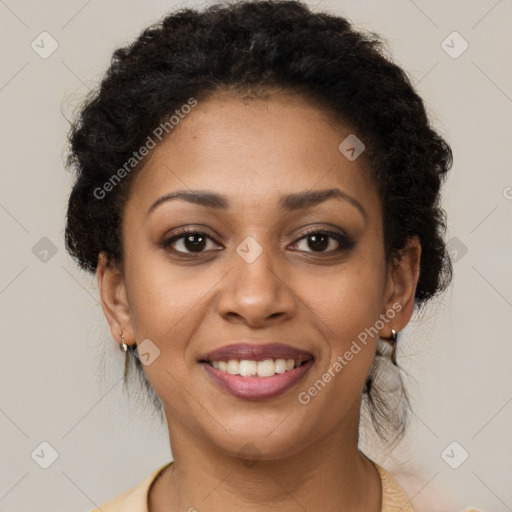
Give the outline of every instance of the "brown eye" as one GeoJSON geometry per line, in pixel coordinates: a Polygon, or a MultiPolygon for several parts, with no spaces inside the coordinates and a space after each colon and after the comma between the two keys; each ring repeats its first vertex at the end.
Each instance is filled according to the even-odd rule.
{"type": "Polygon", "coordinates": [[[200,252],[205,249],[206,243],[207,238],[199,234],[192,234],[190,235],[186,235],[183,239],[183,245],[188,251],[193,252],[200,252]]]}
{"type": "Polygon", "coordinates": [[[171,247],[174,252],[187,254],[194,253],[200,254],[205,251],[209,242],[215,242],[209,236],[202,232],[188,231],[172,237],[161,243],[162,247],[166,248],[171,247]]]}
{"type": "Polygon", "coordinates": [[[308,233],[296,242],[295,241],[295,246],[299,246],[300,242],[305,242],[302,247],[306,246],[306,248],[300,249],[306,252],[328,253],[340,251],[344,249],[350,249],[355,244],[349,238],[339,233],[327,231],[316,231],[308,233]]]}
{"type": "Polygon", "coordinates": [[[313,234],[307,236],[308,241],[308,245],[312,250],[317,251],[323,251],[327,249],[329,245],[330,237],[324,234],[313,234]]]}

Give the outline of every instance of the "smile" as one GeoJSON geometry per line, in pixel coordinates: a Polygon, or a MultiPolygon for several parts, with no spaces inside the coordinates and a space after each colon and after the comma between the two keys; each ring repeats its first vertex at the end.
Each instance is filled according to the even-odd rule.
{"type": "Polygon", "coordinates": [[[314,358],[312,354],[287,345],[276,343],[263,345],[257,344],[240,343],[223,347],[203,356],[199,361],[211,380],[215,384],[222,390],[238,398],[249,400],[259,400],[273,398],[283,394],[302,380],[313,364],[314,358]]]}
{"type": "Polygon", "coordinates": [[[303,361],[291,359],[266,359],[262,361],[257,361],[245,359],[241,360],[232,359],[227,361],[212,361],[210,364],[219,371],[233,375],[239,375],[243,377],[271,377],[277,374],[281,374],[299,367],[305,362],[303,361]]]}

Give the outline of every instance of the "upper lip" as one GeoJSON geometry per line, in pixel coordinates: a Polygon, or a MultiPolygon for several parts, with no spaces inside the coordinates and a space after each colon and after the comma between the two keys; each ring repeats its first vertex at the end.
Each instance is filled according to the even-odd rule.
{"type": "Polygon", "coordinates": [[[245,359],[259,361],[267,359],[292,359],[300,361],[307,361],[314,357],[312,353],[281,343],[260,343],[242,342],[224,346],[209,352],[203,355],[198,359],[201,361],[219,361],[240,360],[245,359]]]}

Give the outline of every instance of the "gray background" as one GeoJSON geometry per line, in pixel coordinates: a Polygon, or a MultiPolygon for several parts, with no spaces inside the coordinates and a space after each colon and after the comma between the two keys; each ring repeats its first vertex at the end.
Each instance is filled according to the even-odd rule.
{"type": "MultiPolygon", "coordinates": [[[[0,292],[2,356],[0,360],[0,511],[87,511],[133,486],[171,458],[166,430],[144,405],[144,398],[128,397],[122,392],[122,355],[110,337],[98,300],[95,278],[79,272],[63,248],[64,211],[72,179],[63,168],[67,122],[86,92],[97,83],[115,47],[134,38],[143,28],[177,5],[188,6],[193,2],[97,0],[26,1],[0,0],[0,33],[3,62],[0,78],[1,144],[0,222],[2,238],[0,292]],[[51,462],[52,448],[59,456],[46,470],[39,465],[51,462]],[[53,43],[43,32],[47,31],[59,46],[47,57],[53,43]]],[[[407,381],[415,411],[407,437],[392,454],[386,455],[370,435],[361,440],[366,453],[392,472],[407,492],[418,512],[457,511],[472,506],[491,512],[512,511],[512,454],[511,315],[512,311],[510,222],[512,209],[511,136],[512,91],[511,86],[511,0],[447,1],[406,0],[360,1],[325,0],[310,4],[346,15],[359,27],[383,34],[395,59],[408,71],[431,112],[436,126],[452,145],[456,159],[443,196],[449,219],[449,240],[456,261],[454,282],[450,290],[407,327],[399,359],[413,377],[407,381]]]]}

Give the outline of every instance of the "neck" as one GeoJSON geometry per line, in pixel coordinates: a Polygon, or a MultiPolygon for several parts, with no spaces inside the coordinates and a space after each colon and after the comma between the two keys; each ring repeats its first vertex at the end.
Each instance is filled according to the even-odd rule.
{"type": "Polygon", "coordinates": [[[216,449],[173,420],[170,432],[174,461],[155,484],[148,498],[149,512],[186,510],[205,512],[250,510],[254,512],[265,512],[271,509],[287,512],[301,510],[350,510],[354,512],[377,512],[381,510],[381,485],[379,473],[369,459],[358,450],[358,416],[355,424],[347,427],[342,426],[289,457],[269,460],[261,458],[250,460],[239,458],[216,449]]]}

